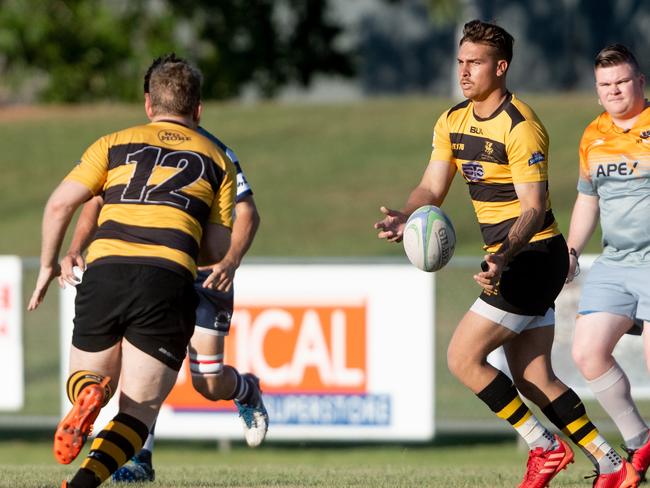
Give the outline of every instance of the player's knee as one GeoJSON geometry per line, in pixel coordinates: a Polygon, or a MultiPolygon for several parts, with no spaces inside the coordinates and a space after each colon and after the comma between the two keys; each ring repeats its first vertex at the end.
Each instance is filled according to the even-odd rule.
{"type": "Polygon", "coordinates": [[[450,344],[447,351],[447,363],[449,371],[457,378],[462,378],[464,375],[467,368],[467,361],[463,359],[463,355],[451,344],[450,344]]]}
{"type": "Polygon", "coordinates": [[[589,367],[592,357],[593,359],[592,353],[579,342],[574,342],[571,351],[573,360],[576,365],[581,372],[584,372],[585,369],[589,367]]]}

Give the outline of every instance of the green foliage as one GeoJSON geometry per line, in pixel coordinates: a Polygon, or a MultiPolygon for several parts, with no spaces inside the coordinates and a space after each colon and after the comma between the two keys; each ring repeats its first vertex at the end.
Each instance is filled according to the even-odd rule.
{"type": "Polygon", "coordinates": [[[316,73],[323,72],[350,75],[353,71],[349,54],[335,49],[333,44],[341,29],[327,17],[327,0],[308,1],[288,0],[284,1],[284,24],[277,20],[278,3],[270,0],[235,0],[227,2],[215,2],[207,0],[114,1],[106,0],[0,0],[0,50],[4,57],[1,67],[11,99],[30,99],[36,96],[43,101],[80,102],[95,100],[138,100],[141,96],[141,77],[152,59],[166,52],[174,51],[196,63],[205,74],[205,98],[235,97],[248,82],[258,87],[262,95],[272,95],[284,83],[294,81],[307,85],[316,73]]]}

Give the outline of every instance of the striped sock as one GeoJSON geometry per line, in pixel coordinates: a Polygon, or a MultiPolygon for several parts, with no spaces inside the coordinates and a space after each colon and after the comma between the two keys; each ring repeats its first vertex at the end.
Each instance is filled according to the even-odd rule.
{"type": "Polygon", "coordinates": [[[94,488],[98,486],[120,467],[128,461],[142,446],[148,434],[148,429],[146,425],[136,418],[124,413],[118,413],[110,423],[97,435],[92,444],[87,458],[83,461],[79,470],[71,481],[70,486],[77,488],[94,488]]]}
{"type": "Polygon", "coordinates": [[[622,465],[622,460],[613,448],[608,444],[588,417],[583,403],[573,390],[569,389],[541,410],[554,425],[572,440],[575,444],[579,446],[596,467],[599,473],[606,474],[618,471],[622,465]]]}
{"type": "MultiPolygon", "coordinates": [[[[74,404],[80,392],[87,386],[93,384],[100,384],[105,377],[87,370],[80,370],[72,373],[68,378],[66,385],[66,391],[70,402],[74,404]]],[[[102,407],[106,405],[112,396],[112,390],[108,384],[104,387],[105,391],[105,398],[102,407]]]]}
{"type": "Polygon", "coordinates": [[[508,421],[528,445],[530,450],[537,448],[547,450],[556,446],[554,437],[537,419],[521,399],[512,381],[500,370],[495,379],[477,395],[498,417],[508,421]]]}
{"type": "Polygon", "coordinates": [[[231,368],[236,376],[236,382],[234,390],[232,394],[229,398],[226,398],[226,400],[233,400],[235,399],[241,403],[245,403],[249,396],[250,390],[248,383],[240,374],[235,368],[231,368]]]}

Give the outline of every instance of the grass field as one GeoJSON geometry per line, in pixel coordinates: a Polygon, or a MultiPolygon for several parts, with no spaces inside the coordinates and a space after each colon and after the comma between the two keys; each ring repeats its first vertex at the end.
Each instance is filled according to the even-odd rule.
{"type": "MultiPolygon", "coordinates": [[[[168,488],[179,487],[207,488],[216,487],[343,487],[391,488],[395,487],[494,488],[516,486],[522,479],[527,454],[512,441],[500,438],[455,438],[439,440],[435,445],[419,446],[335,446],[327,447],[275,445],[254,450],[238,446],[226,452],[217,450],[214,444],[158,442],[155,454],[157,481],[147,486],[168,488]]],[[[57,465],[51,457],[49,442],[0,442],[0,488],[16,487],[33,488],[59,487],[62,479],[73,475],[80,461],[66,467],[57,465]]],[[[576,452],[576,462],[556,477],[553,486],[576,487],[590,486],[592,482],[582,479],[593,470],[585,457],[576,452]]]]}
{"type": "MultiPolygon", "coordinates": [[[[423,98],[375,99],[346,105],[261,105],[207,104],[203,124],[235,149],[255,192],[263,223],[250,255],[280,257],[401,256],[401,248],[377,241],[372,225],[379,217],[379,205],[401,207],[410,189],[418,182],[429,156],[432,125],[440,112],[453,103],[448,100],[423,98]]],[[[347,446],[326,447],[278,445],[253,451],[238,447],[227,453],[218,452],[213,444],[160,442],[157,454],[159,479],[155,486],[373,486],[499,487],[516,485],[522,474],[526,455],[517,448],[512,434],[505,438],[440,438],[430,446],[347,446]]],[[[40,220],[46,197],[92,141],[105,133],[145,121],[141,106],[105,106],[85,107],[10,108],[0,111],[0,212],[0,254],[38,255],[40,240],[40,220]]],[[[438,273],[436,348],[436,419],[461,425],[501,425],[482,404],[451,377],[444,364],[446,345],[457,321],[478,292],[471,282],[471,269],[448,268],[438,273]]],[[[551,135],[550,173],[553,207],[562,229],[566,230],[575,192],[577,145],[582,129],[598,110],[591,93],[542,97],[522,97],[536,109],[551,135]]],[[[37,312],[25,315],[26,406],[18,415],[58,416],[58,321],[56,295],[52,294],[37,312]]],[[[49,440],[11,440],[12,435],[0,435],[0,487],[54,487],[75,468],[57,466],[51,458],[49,440]]],[[[463,183],[456,181],[444,206],[456,226],[458,237],[457,255],[481,255],[480,237],[463,183]]],[[[554,486],[589,486],[582,478],[591,468],[579,455],[577,466],[559,476],[554,486]]],[[[29,297],[36,275],[29,268],[25,273],[24,296],[29,297]]],[[[598,420],[604,417],[598,406],[589,403],[589,413],[598,420]]],[[[599,243],[594,239],[589,250],[596,251],[599,243]]],[[[640,408],[650,413],[647,401],[640,408]]]]}

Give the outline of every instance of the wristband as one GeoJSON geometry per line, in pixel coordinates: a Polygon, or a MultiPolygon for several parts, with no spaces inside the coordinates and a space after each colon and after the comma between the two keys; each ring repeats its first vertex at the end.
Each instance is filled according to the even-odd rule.
{"type": "Polygon", "coordinates": [[[575,259],[579,258],[579,256],[575,248],[571,247],[570,249],[569,247],[569,254],[574,256],[577,258],[575,259]]]}

